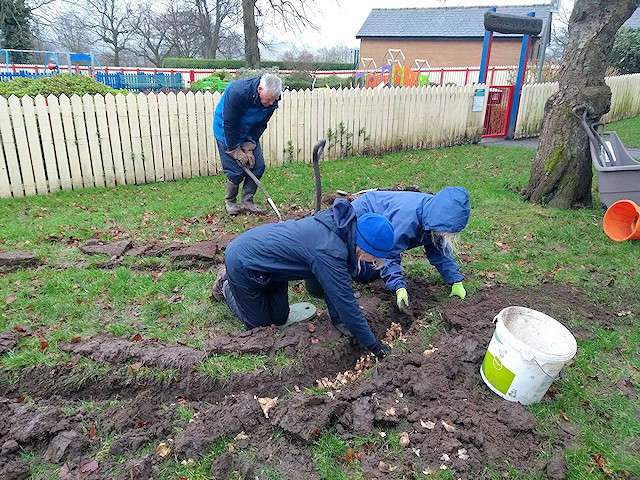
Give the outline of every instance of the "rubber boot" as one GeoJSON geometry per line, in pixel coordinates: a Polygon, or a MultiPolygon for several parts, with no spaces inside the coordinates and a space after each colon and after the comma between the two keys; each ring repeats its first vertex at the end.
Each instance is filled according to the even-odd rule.
{"type": "Polygon", "coordinates": [[[241,209],[237,202],[237,197],[239,189],[239,184],[235,184],[228,180],[226,184],[226,199],[225,204],[226,210],[229,215],[237,215],[241,213],[241,209]]]}
{"type": "Polygon", "coordinates": [[[254,196],[257,190],[257,186],[255,182],[250,178],[246,177],[243,184],[242,193],[242,200],[241,207],[244,211],[248,213],[261,214],[266,213],[266,210],[260,208],[255,205],[254,200],[254,196]]]}

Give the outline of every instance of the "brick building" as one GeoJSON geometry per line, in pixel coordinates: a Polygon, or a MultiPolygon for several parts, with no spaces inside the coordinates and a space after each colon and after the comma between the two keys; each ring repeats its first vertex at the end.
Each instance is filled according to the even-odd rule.
{"type": "MultiPolygon", "coordinates": [[[[484,33],[484,14],[490,7],[457,7],[453,8],[419,8],[373,9],[356,35],[360,42],[360,58],[372,58],[379,68],[391,48],[401,50],[405,57],[404,64],[412,67],[415,59],[426,59],[431,67],[480,66],[484,33]]],[[[495,32],[493,38],[490,61],[490,65],[517,65],[520,57],[522,35],[508,35],[495,32]]],[[[543,33],[550,16],[550,4],[542,5],[497,7],[496,13],[522,16],[535,11],[535,17],[543,20],[543,33]]],[[[533,37],[530,58],[537,58],[541,37],[533,37]]]]}

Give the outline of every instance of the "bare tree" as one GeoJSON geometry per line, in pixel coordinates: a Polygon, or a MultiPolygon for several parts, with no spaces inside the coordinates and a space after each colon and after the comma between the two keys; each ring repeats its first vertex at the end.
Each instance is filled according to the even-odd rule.
{"type": "Polygon", "coordinates": [[[243,24],[245,39],[245,61],[248,68],[259,68],[260,61],[259,38],[259,30],[256,21],[256,14],[268,18],[274,23],[279,24],[285,31],[298,32],[304,27],[317,28],[310,19],[313,10],[316,5],[315,0],[265,0],[262,6],[258,5],[258,0],[242,0],[243,24]]]}
{"type": "Polygon", "coordinates": [[[89,52],[96,40],[96,36],[86,28],[80,12],[67,11],[59,11],[53,18],[48,28],[48,39],[56,48],[64,51],[75,52],[89,52]]]}
{"type": "Polygon", "coordinates": [[[123,53],[133,49],[132,41],[141,16],[141,9],[135,9],[128,0],[85,0],[83,11],[85,15],[84,23],[86,28],[94,32],[97,36],[106,46],[106,54],[112,64],[117,66],[121,64],[123,53]]]}
{"type": "Polygon", "coordinates": [[[169,53],[171,46],[163,14],[159,14],[152,11],[148,11],[147,15],[143,16],[136,27],[136,33],[139,38],[139,47],[136,53],[157,67],[161,67],[164,59],[169,53]]]}
{"type": "Polygon", "coordinates": [[[620,0],[613,2],[606,0],[576,0],[568,28],[568,43],[561,65],[559,77],[559,91],[546,102],[545,114],[537,152],[532,164],[530,180],[524,196],[526,200],[561,208],[592,205],[592,171],[587,136],[572,114],[572,107],[586,102],[592,120],[597,120],[610,109],[611,101],[611,91],[604,81],[604,68],[612,48],[616,32],[638,7],[640,0],[620,0]]]}

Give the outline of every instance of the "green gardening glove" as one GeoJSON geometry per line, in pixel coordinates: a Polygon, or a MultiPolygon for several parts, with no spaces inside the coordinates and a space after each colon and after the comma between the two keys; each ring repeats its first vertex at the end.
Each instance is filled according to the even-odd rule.
{"type": "Polygon", "coordinates": [[[400,310],[402,310],[408,307],[409,305],[408,294],[406,288],[401,288],[396,291],[396,297],[397,305],[400,310]]]}
{"type": "Polygon", "coordinates": [[[457,282],[452,285],[451,292],[449,296],[457,296],[461,299],[464,299],[466,296],[466,291],[462,283],[463,282],[457,282]]]}

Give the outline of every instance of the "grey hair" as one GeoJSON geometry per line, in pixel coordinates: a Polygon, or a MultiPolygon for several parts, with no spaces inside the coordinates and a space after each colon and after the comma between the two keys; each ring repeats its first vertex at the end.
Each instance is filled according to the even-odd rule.
{"type": "Polygon", "coordinates": [[[358,276],[361,272],[363,263],[371,263],[374,270],[380,270],[384,265],[386,261],[386,259],[377,257],[372,261],[370,262],[366,262],[363,260],[361,254],[357,259],[357,264],[356,268],[357,274],[358,276]]]}
{"type": "Polygon", "coordinates": [[[457,251],[460,240],[460,234],[458,233],[447,232],[431,231],[431,239],[434,245],[445,255],[450,256],[457,251]]]}
{"type": "Polygon", "coordinates": [[[261,76],[259,85],[264,90],[272,94],[276,97],[280,97],[282,90],[282,81],[277,75],[266,73],[261,76]]]}

